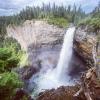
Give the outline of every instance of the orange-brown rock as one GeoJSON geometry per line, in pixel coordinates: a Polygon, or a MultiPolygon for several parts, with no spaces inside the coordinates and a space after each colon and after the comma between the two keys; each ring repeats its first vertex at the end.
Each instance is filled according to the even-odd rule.
{"type": "Polygon", "coordinates": [[[80,27],[76,29],[74,40],[74,49],[79,55],[80,56],[82,57],[87,64],[89,68],[90,67],[93,66],[95,62],[94,61],[94,52],[95,54],[94,49],[96,46],[97,39],[94,33],[89,32],[88,34],[88,32],[86,28],[87,27],[80,27]]]}

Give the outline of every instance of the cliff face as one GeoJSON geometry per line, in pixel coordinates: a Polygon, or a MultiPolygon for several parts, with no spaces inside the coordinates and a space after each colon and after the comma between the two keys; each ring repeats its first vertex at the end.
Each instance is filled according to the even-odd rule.
{"type": "Polygon", "coordinates": [[[88,67],[93,67],[94,66],[96,62],[95,63],[96,57],[96,50],[97,38],[95,34],[96,33],[89,32],[88,27],[84,26],[80,26],[82,27],[79,27],[76,29],[74,41],[74,49],[84,60],[87,64],[88,67]]]}
{"type": "Polygon", "coordinates": [[[90,30],[92,29],[87,26],[81,26],[77,28],[75,33],[74,42],[74,50],[79,54],[77,55],[81,56],[86,63],[87,65],[87,67],[96,67],[96,71],[99,79],[100,77],[100,40],[97,39],[100,37],[100,30],[99,33],[95,33],[90,30]]]}
{"type": "MultiPolygon", "coordinates": [[[[14,38],[20,43],[22,48],[27,51],[29,52],[36,51],[36,49],[45,48],[52,48],[60,44],[59,48],[60,47],[61,49],[61,46],[63,39],[65,31],[63,28],[59,28],[55,26],[51,25],[50,25],[44,21],[31,21],[27,20],[27,21],[22,24],[24,25],[16,26],[8,26],[7,29],[7,33],[9,37],[13,37],[14,38]]],[[[98,57],[98,61],[99,63],[100,47],[100,42],[97,49],[97,37],[96,33],[91,32],[91,30],[86,26],[81,26],[76,29],[74,40],[74,49],[81,58],[86,62],[89,67],[93,67],[96,63],[96,57],[98,57]]]]}
{"type": "MultiPolygon", "coordinates": [[[[30,65],[34,67],[44,67],[44,70],[49,68],[50,67],[56,67],[58,61],[61,48],[65,32],[66,31],[62,28],[59,28],[55,26],[51,25],[50,25],[44,21],[31,21],[27,20],[27,21],[22,24],[24,25],[16,26],[8,26],[7,29],[7,33],[9,37],[13,37],[14,38],[20,43],[22,48],[28,52],[28,60],[30,65]]],[[[79,73],[83,70],[85,65],[83,61],[84,60],[81,60],[79,56],[74,52],[73,51],[73,56],[71,61],[70,64],[70,72],[72,73],[68,73],[74,76],[78,73],[79,73]],[[76,69],[77,68],[76,72],[72,69],[76,69]],[[73,74],[74,72],[75,74],[73,74]]],[[[28,76],[26,75],[27,71],[26,70],[25,76],[28,76]]],[[[77,45],[76,43],[75,45],[77,45]]]]}
{"type": "MultiPolygon", "coordinates": [[[[44,21],[31,21],[27,20],[27,21],[22,24],[24,25],[16,26],[8,26],[7,29],[7,33],[9,37],[13,37],[14,38],[20,43],[22,48],[27,51],[29,56],[29,60],[32,66],[35,62],[40,61],[40,63],[42,58],[42,62],[44,62],[48,59],[49,62],[56,62],[53,66],[56,66],[57,62],[58,59],[56,60],[54,59],[59,58],[59,53],[63,41],[64,33],[65,35],[65,30],[63,28],[59,28],[55,26],[51,25],[44,21]],[[47,57],[44,56],[46,52],[47,56],[47,57]],[[52,59],[53,59],[53,61],[49,60],[52,59]],[[49,55],[51,54],[52,56],[49,55]],[[43,53],[44,51],[44,55],[43,53]],[[47,52],[48,51],[50,52],[47,52]]],[[[100,52],[99,48],[100,46],[98,46],[98,54],[97,51],[97,38],[96,33],[91,32],[87,26],[81,26],[76,29],[74,39],[74,48],[73,46],[75,53],[79,56],[80,56],[82,60],[84,60],[88,67],[92,67],[97,64],[95,63],[97,62],[96,59],[97,59],[99,64],[99,56],[96,55],[100,55],[99,50],[100,52]],[[98,57],[98,59],[96,58],[97,57],[98,57]]],[[[44,63],[43,66],[45,65],[44,63]]],[[[73,60],[75,60],[74,58],[73,60]]],[[[72,65],[73,67],[73,64],[72,65]]],[[[98,68],[99,70],[99,67],[98,68]]]]}
{"type": "Polygon", "coordinates": [[[7,29],[7,33],[9,37],[13,37],[14,38],[20,43],[22,48],[25,50],[26,50],[31,47],[33,46],[34,48],[36,47],[40,47],[46,45],[47,45],[47,46],[51,44],[51,45],[56,44],[58,43],[59,45],[60,40],[62,40],[64,33],[64,29],[56,27],[57,26],[50,25],[48,24],[44,21],[31,21],[27,20],[27,21],[22,24],[24,25],[16,26],[8,26],[7,29]]]}
{"type": "MultiPolygon", "coordinates": [[[[34,73],[38,71],[38,68],[43,68],[44,73],[49,67],[56,67],[58,60],[61,47],[63,41],[64,33],[65,33],[64,29],[56,27],[57,26],[50,25],[43,21],[26,21],[23,25],[19,26],[8,26],[7,29],[8,36],[11,37],[15,38],[21,45],[22,48],[27,51],[29,56],[28,61],[29,59],[30,63],[31,66],[24,69],[24,68],[19,71],[23,79],[26,80],[30,79],[34,73]]],[[[74,44],[73,48],[74,50],[73,55],[71,61],[69,65],[71,69],[70,70],[71,73],[68,73],[72,76],[75,76],[75,74],[78,74],[79,77],[81,75],[77,73],[79,73],[84,70],[84,68],[88,67],[92,67],[97,66],[97,71],[99,78],[100,76],[100,43],[98,42],[96,33],[91,32],[88,27],[84,26],[81,26],[76,29],[74,39],[74,44]],[[86,66],[85,64],[86,62],[86,66]]],[[[69,96],[69,100],[70,100],[74,99],[73,95],[79,90],[79,87],[61,87],[55,90],[48,90],[40,94],[37,100],[48,100],[46,99],[51,100],[51,98],[58,100],[58,99],[60,100],[68,98],[69,96]],[[62,98],[65,97],[67,97],[66,98],[62,98]],[[61,95],[62,93],[62,97],[61,95]]],[[[96,79],[95,77],[94,79],[89,71],[90,74],[85,74],[87,75],[85,77],[89,75],[93,78],[91,79],[93,80],[92,83],[89,81],[91,83],[89,86],[93,83],[93,85],[92,86],[92,87],[96,86],[94,83],[96,80],[96,79]]],[[[30,88],[30,92],[34,87],[34,85],[33,84],[27,83],[29,88],[28,89],[30,88]]],[[[74,100],[85,100],[84,97],[85,97],[84,94],[79,98],[74,100]]],[[[92,74],[93,73],[95,72],[91,70],[92,74]]],[[[98,97],[97,95],[94,97],[98,97]]],[[[100,95],[100,92],[98,92],[99,93],[100,95]]]]}

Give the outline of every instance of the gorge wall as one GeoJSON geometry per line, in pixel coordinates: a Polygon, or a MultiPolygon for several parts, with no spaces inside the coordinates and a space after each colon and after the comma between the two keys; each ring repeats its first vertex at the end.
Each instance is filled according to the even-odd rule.
{"type": "Polygon", "coordinates": [[[75,33],[74,44],[74,49],[84,60],[85,61],[86,61],[88,67],[93,67],[95,63],[96,55],[96,46],[97,40],[96,33],[91,32],[87,29],[89,28],[85,26],[81,26],[77,28],[75,33]]]}
{"type": "MultiPolygon", "coordinates": [[[[49,67],[56,67],[58,61],[59,55],[63,41],[64,35],[66,32],[66,30],[53,25],[49,25],[46,21],[39,21],[41,20],[36,21],[32,20],[32,21],[27,20],[27,21],[22,24],[23,25],[15,26],[10,26],[10,25],[7,27],[7,31],[8,37],[12,37],[16,39],[21,45],[22,49],[24,49],[28,54],[28,59],[30,66],[37,67],[44,67],[44,71],[45,70],[49,67]]],[[[80,73],[81,71],[85,69],[85,64],[83,58],[80,54],[77,54],[81,52],[76,52],[80,50],[79,49],[75,49],[73,53],[73,55],[72,59],[70,63],[70,73],[68,74],[72,75],[72,73],[80,73]],[[77,71],[76,72],[73,70],[71,69],[77,69],[77,71]]],[[[75,42],[74,43],[74,44],[77,48],[78,44],[75,42]]],[[[75,40],[76,42],[78,40],[75,34],[75,40]]],[[[78,35],[80,33],[79,31],[78,35]]]]}
{"type": "MultiPolygon", "coordinates": [[[[29,91],[32,91],[34,87],[32,80],[30,83],[29,81],[32,77],[34,73],[40,69],[44,72],[49,68],[54,68],[57,66],[59,55],[63,41],[64,33],[65,35],[66,30],[62,28],[58,28],[57,26],[49,25],[47,22],[43,21],[30,21],[28,20],[19,26],[9,26],[7,27],[7,31],[8,37],[12,37],[16,39],[21,45],[22,49],[24,49],[28,54],[29,67],[25,68],[26,69],[21,69],[21,76],[25,79],[23,80],[27,80],[26,83],[26,90],[28,87],[29,91]]],[[[97,65],[97,72],[99,77],[100,75],[100,43],[98,43],[97,36],[98,35],[94,32],[91,32],[89,28],[86,26],[79,26],[81,27],[77,27],[75,32],[74,39],[73,53],[69,66],[70,66],[69,73],[72,77],[80,77],[82,73],[85,70],[91,67],[93,67],[97,65]]],[[[66,88],[68,87],[60,87],[60,92],[59,89],[47,91],[38,97],[41,97],[41,96],[45,99],[43,100],[47,100],[46,97],[47,99],[47,94],[49,95],[49,99],[48,100],[50,100],[50,98],[56,98],[58,97],[58,94],[63,92],[63,94],[67,92],[66,88]],[[51,97],[52,91],[54,96],[52,97],[51,97]],[[46,96],[45,94],[46,93],[46,96]]],[[[77,90],[76,88],[75,93],[77,90]]],[[[73,93],[72,93],[73,95],[75,94],[73,93]]],[[[40,100],[42,99],[39,98],[39,99],[40,100]]],[[[80,100],[82,100],[81,98],[80,100]]],[[[66,97],[66,94],[65,95],[66,97]]]]}
{"type": "Polygon", "coordinates": [[[81,25],[79,28],[78,26],[75,33],[74,44],[74,50],[83,58],[87,65],[87,67],[91,68],[92,67],[96,67],[98,78],[100,78],[100,42],[99,38],[100,36],[100,29],[98,33],[96,32],[91,31],[93,30],[93,27],[81,25]]]}

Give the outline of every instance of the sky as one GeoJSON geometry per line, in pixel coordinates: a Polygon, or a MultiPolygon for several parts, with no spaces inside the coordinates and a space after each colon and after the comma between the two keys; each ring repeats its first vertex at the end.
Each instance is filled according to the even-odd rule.
{"type": "Polygon", "coordinates": [[[41,6],[43,2],[46,4],[48,4],[50,2],[52,5],[55,1],[55,4],[60,5],[64,4],[63,5],[65,6],[72,5],[75,3],[77,7],[81,5],[84,11],[87,13],[91,12],[98,4],[99,1],[100,3],[100,0],[0,0],[0,16],[6,15],[10,15],[18,13],[18,12],[27,6],[33,6],[33,5],[37,6],[41,6]]]}

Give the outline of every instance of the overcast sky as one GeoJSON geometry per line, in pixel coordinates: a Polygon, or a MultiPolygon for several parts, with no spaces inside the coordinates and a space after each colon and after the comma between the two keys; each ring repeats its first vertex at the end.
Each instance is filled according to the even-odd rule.
{"type": "Polygon", "coordinates": [[[96,7],[97,5],[100,0],[0,0],[0,15],[11,15],[12,14],[20,12],[19,11],[27,6],[39,5],[39,6],[44,2],[46,4],[48,4],[50,1],[50,3],[54,3],[55,1],[55,4],[59,5],[63,5],[62,4],[66,6],[70,5],[68,4],[73,5],[75,2],[76,6],[77,6],[81,5],[84,11],[88,13],[89,12],[90,12],[94,9],[95,5],[96,7]]]}

